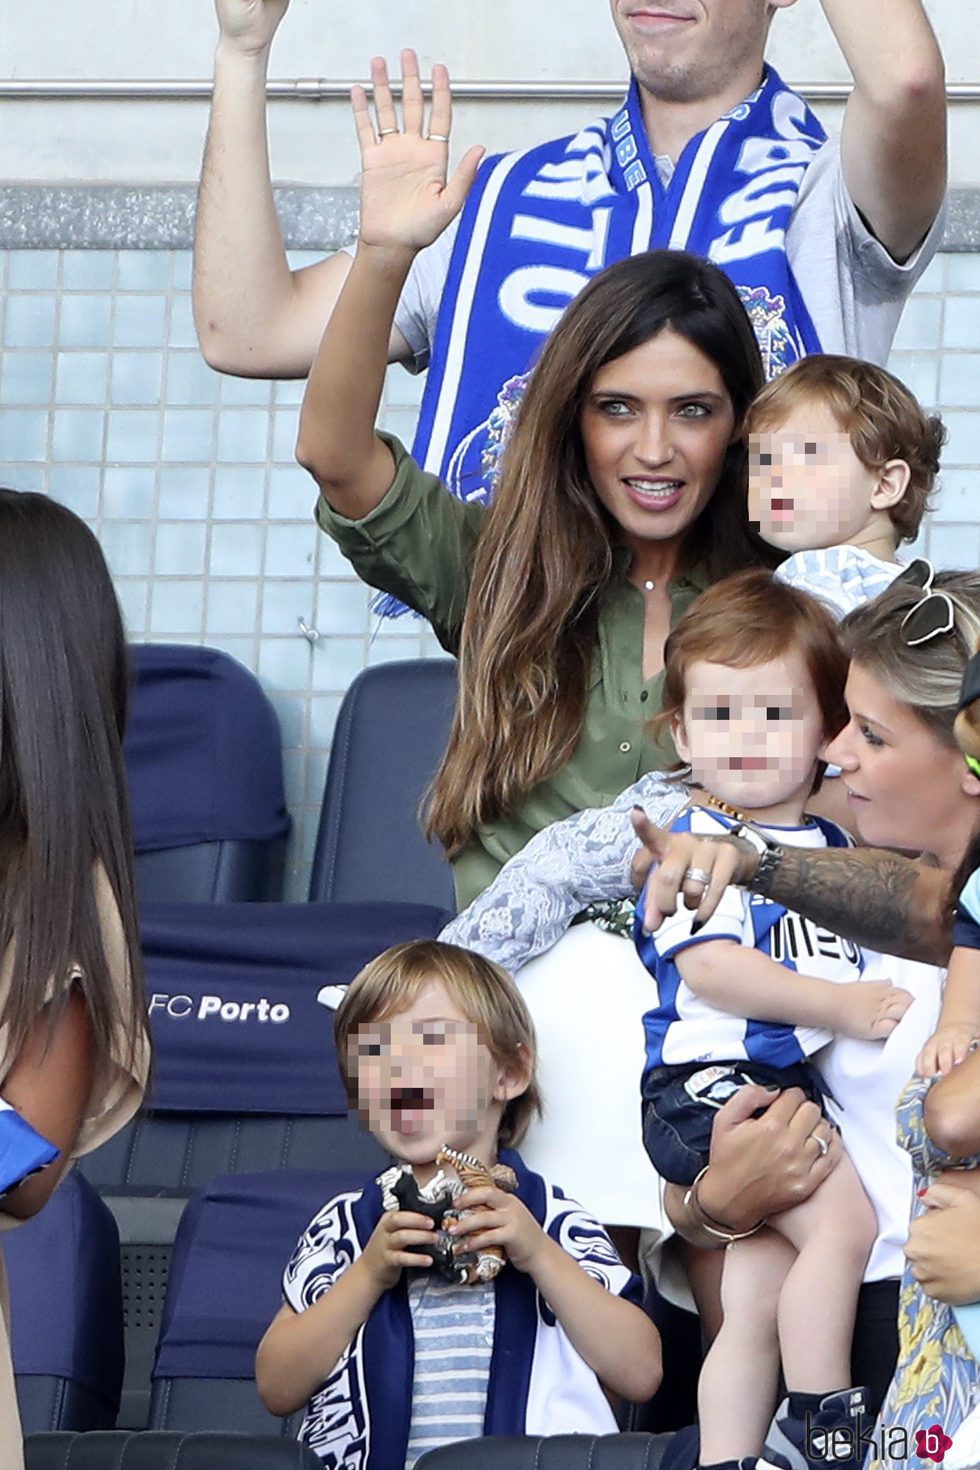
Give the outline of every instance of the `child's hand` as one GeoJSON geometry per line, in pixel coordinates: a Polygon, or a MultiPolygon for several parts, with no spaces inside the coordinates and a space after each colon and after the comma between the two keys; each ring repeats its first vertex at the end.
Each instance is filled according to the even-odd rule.
{"type": "Polygon", "coordinates": [[[434,1226],[432,1220],[421,1214],[408,1211],[387,1211],[382,1216],[361,1256],[361,1261],[372,1278],[383,1291],[395,1285],[404,1267],[425,1268],[432,1266],[431,1257],[407,1250],[410,1245],[426,1244],[432,1242],[434,1226]]]}
{"type": "Polygon", "coordinates": [[[886,981],[876,982],[857,981],[839,986],[841,1004],[839,1018],[834,1030],[857,1039],[872,1040],[882,1039],[890,1035],[914,999],[909,992],[886,981]]]}
{"type": "Polygon", "coordinates": [[[948,1073],[966,1057],[976,1037],[975,1027],[961,1022],[941,1024],[923,1047],[916,1061],[916,1072],[919,1076],[928,1077],[948,1073]]]}
{"type": "Polygon", "coordinates": [[[539,1224],[516,1196],[497,1187],[481,1186],[467,1190],[454,1201],[453,1208],[460,1211],[471,1210],[464,1218],[452,1221],[448,1228],[453,1237],[462,1241],[461,1249],[478,1251],[492,1245],[502,1246],[511,1264],[523,1272],[533,1272],[535,1262],[548,1239],[539,1224]]]}
{"type": "Polygon", "coordinates": [[[448,73],[444,66],[433,66],[431,111],[428,130],[424,131],[424,104],[415,51],[406,50],[401,53],[403,78],[403,124],[400,128],[389,85],[387,66],[382,58],[373,58],[371,70],[377,132],[371,120],[366,91],[358,85],[350,93],[362,164],[360,220],[360,240],[363,245],[384,249],[417,251],[434,241],[461,209],[484,151],[481,147],[471,147],[447,182],[448,141],[451,127],[451,98],[448,73]]]}

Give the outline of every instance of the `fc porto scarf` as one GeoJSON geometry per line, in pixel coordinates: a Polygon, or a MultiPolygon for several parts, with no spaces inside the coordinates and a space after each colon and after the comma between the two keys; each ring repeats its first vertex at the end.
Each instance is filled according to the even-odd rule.
{"type": "Polygon", "coordinates": [[[652,248],[684,249],[715,261],[735,282],[758,335],[768,378],[821,346],[786,257],[785,237],[807,166],[827,136],[807,104],[768,67],[759,90],[687,144],[666,189],[660,181],[644,128],[639,87],[634,78],[622,109],[611,119],[599,119],[574,136],[490,159],[482,166],[462,214],[441,305],[413,453],[426,469],[441,476],[460,499],[488,500],[495,479],[498,460],[528,369],[567,305],[599,270],[616,261],[652,248]]]}

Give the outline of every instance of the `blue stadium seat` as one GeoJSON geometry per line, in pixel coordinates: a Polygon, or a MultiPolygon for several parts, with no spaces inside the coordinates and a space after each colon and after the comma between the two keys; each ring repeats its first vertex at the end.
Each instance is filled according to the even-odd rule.
{"type": "Polygon", "coordinates": [[[284,1439],[233,1434],[132,1433],[119,1431],[89,1434],[46,1433],[29,1436],[25,1443],[26,1470],[322,1470],[322,1463],[310,1448],[284,1439]]]}
{"type": "Polygon", "coordinates": [[[264,1332],[281,1304],[281,1274],[303,1230],[328,1198],[345,1190],[360,1188],[372,1175],[364,1170],[335,1173],[288,1171],[216,1178],[187,1205],[175,1242],[156,1364],[150,1410],[150,1428],[191,1431],[236,1428],[252,1433],[296,1434],[302,1412],[279,1421],[260,1402],[254,1382],[255,1351],[264,1332]]]}
{"type": "Polygon", "coordinates": [[[18,1399],[25,1433],[43,1430],[86,1430],[112,1427],[116,1420],[123,1374],[124,1344],[119,1239],[114,1217],[85,1179],[73,1171],[66,1176],[39,1214],[5,1236],[3,1249],[10,1283],[13,1357],[18,1399]]]}
{"type": "Polygon", "coordinates": [[[447,745],[456,695],[456,663],[451,659],[400,660],[367,668],[356,677],[345,696],[335,730],[315,851],[309,897],[312,902],[374,900],[431,904],[455,912],[455,899],[450,867],[439,845],[426,842],[419,820],[419,807],[447,745]]]}
{"type": "Polygon", "coordinates": [[[181,901],[264,901],[281,897],[285,843],[291,823],[285,805],[280,731],[275,711],[254,675],[226,653],[202,646],[131,645],[134,680],[125,750],[132,806],[137,883],[142,900],[181,901]]]}
{"type": "Polygon", "coordinates": [[[673,1436],[622,1433],[608,1435],[504,1436],[475,1439],[429,1451],[417,1461],[417,1470],[658,1470],[673,1436]]]}

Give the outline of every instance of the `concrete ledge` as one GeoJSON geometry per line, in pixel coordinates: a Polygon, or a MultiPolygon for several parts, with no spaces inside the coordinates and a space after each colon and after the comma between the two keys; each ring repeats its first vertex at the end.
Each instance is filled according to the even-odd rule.
{"type": "MultiPolygon", "coordinates": [[[[192,248],[196,187],[191,185],[139,187],[69,184],[61,186],[9,185],[0,188],[0,249],[111,249],[186,250],[192,248]]],[[[329,252],[350,241],[356,235],[358,190],[354,187],[318,188],[303,186],[279,186],[274,193],[288,248],[329,252]]],[[[948,223],[941,250],[954,253],[980,251],[980,190],[980,186],[953,189],[948,223]]]]}

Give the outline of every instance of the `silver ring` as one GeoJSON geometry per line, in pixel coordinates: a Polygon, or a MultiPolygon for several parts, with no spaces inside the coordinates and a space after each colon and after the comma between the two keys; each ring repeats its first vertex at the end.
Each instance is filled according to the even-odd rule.
{"type": "Polygon", "coordinates": [[[710,873],[703,869],[693,867],[685,870],[684,877],[684,881],[689,880],[700,883],[706,887],[710,885],[711,879],[710,873]]]}
{"type": "Polygon", "coordinates": [[[427,135],[427,140],[432,141],[438,141],[442,143],[448,143],[449,139],[447,135],[433,134],[431,133],[427,135]]]}
{"type": "Polygon", "coordinates": [[[825,1157],[829,1151],[829,1141],[824,1138],[816,1132],[812,1132],[809,1136],[817,1143],[821,1157],[825,1157]]]}
{"type": "Polygon", "coordinates": [[[378,136],[381,138],[391,135],[397,134],[401,131],[396,126],[395,128],[379,129],[378,136]]]}

